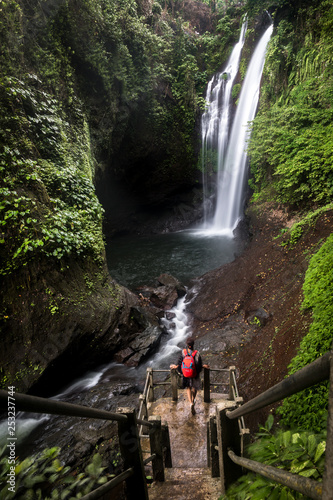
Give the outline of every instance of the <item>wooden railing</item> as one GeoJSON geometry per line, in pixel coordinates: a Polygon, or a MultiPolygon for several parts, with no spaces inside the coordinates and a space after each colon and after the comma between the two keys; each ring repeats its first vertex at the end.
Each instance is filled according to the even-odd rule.
{"type": "Polygon", "coordinates": [[[126,494],[128,500],[137,500],[138,498],[148,500],[148,493],[144,467],[147,463],[152,462],[154,480],[164,481],[164,466],[170,466],[170,446],[169,433],[167,423],[162,426],[160,417],[152,416],[146,419],[137,418],[135,409],[129,408],[119,408],[115,414],[107,411],[39,397],[12,392],[11,396],[4,390],[0,390],[0,409],[9,409],[9,400],[14,406],[16,411],[27,411],[36,413],[71,416],[83,418],[91,418],[118,422],[118,434],[120,451],[124,462],[124,472],[80,499],[83,500],[94,500],[99,498],[116,487],[122,482],[126,481],[126,494]],[[143,426],[149,430],[150,450],[151,455],[143,461],[138,425],[143,426]],[[167,457],[166,464],[163,457],[167,457]]]}
{"type": "MultiPolygon", "coordinates": [[[[244,416],[283,399],[330,377],[331,352],[324,356],[250,401],[244,404],[238,392],[235,367],[231,367],[227,370],[209,369],[205,368],[203,386],[205,402],[210,402],[212,385],[215,397],[218,385],[229,386],[225,404],[217,404],[216,415],[211,417],[207,423],[207,445],[208,465],[211,469],[212,477],[221,477],[221,494],[225,493],[227,487],[243,473],[243,468],[249,469],[302,493],[312,499],[330,500],[333,489],[333,460],[326,463],[326,474],[322,483],[244,458],[244,447],[250,431],[245,428],[244,416]],[[228,382],[211,382],[211,376],[214,372],[227,375],[228,382]]],[[[147,463],[152,462],[153,480],[164,481],[164,467],[172,467],[169,432],[167,424],[162,422],[159,416],[149,415],[149,403],[154,402],[154,389],[158,386],[171,386],[172,400],[177,401],[180,375],[174,370],[155,370],[148,368],[143,394],[139,398],[138,416],[133,408],[119,408],[116,413],[69,403],[16,393],[14,397],[16,410],[61,415],[117,421],[120,452],[124,462],[124,472],[82,498],[82,500],[96,500],[125,480],[127,500],[133,500],[138,498],[149,500],[144,468],[147,463]],[[148,438],[150,445],[150,456],[143,460],[140,438],[148,438]],[[162,381],[154,380],[154,373],[170,373],[170,379],[162,381]]],[[[0,408],[8,408],[8,392],[0,389],[0,408]]],[[[333,415],[331,415],[331,428],[328,437],[329,448],[333,456],[333,415]]]]}
{"type": "Polygon", "coordinates": [[[219,444],[214,449],[218,456],[218,468],[215,463],[214,474],[221,477],[221,492],[224,494],[228,486],[234,482],[243,472],[242,467],[258,473],[270,479],[295,490],[315,500],[332,500],[333,482],[333,404],[333,394],[332,390],[333,376],[331,369],[330,410],[329,425],[327,439],[327,447],[329,452],[326,456],[325,473],[323,483],[270,466],[253,461],[242,457],[242,451],[240,443],[239,430],[235,424],[237,420],[250,413],[270,405],[309,387],[326,380],[330,377],[330,365],[332,353],[328,353],[243,405],[239,406],[236,402],[234,408],[217,409],[216,421],[217,425],[213,432],[219,444]]]}

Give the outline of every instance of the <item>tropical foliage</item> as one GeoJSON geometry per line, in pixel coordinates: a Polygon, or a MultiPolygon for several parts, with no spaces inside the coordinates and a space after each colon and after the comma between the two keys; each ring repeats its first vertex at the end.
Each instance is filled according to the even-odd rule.
{"type": "MultiPolygon", "coordinates": [[[[153,4],[152,9],[134,0],[61,2],[52,4],[5,0],[1,4],[0,37],[0,107],[3,150],[0,155],[1,184],[0,235],[1,274],[10,274],[16,269],[41,256],[61,259],[67,256],[101,258],[103,254],[102,209],[95,195],[94,180],[96,168],[101,168],[120,148],[125,135],[138,122],[137,131],[147,130],[146,136],[135,139],[142,142],[132,147],[141,151],[153,144],[161,157],[159,166],[150,175],[177,181],[180,169],[184,170],[183,179],[195,168],[195,123],[203,101],[203,94],[208,72],[214,71],[223,60],[221,55],[236,34],[231,28],[236,22],[227,16],[222,19],[216,13],[217,32],[200,33],[182,18],[182,4],[153,4]]],[[[133,154],[123,149],[122,155],[133,154]]],[[[127,172],[117,172],[118,177],[127,172]]]]}
{"type": "MultiPolygon", "coordinates": [[[[304,296],[303,309],[312,311],[313,320],[308,333],[302,340],[297,354],[289,366],[289,374],[293,373],[315,360],[330,350],[332,346],[333,330],[332,320],[333,312],[333,234],[325,242],[320,249],[311,259],[306,275],[303,287],[304,296]]],[[[326,428],[328,397],[328,382],[310,388],[286,399],[277,412],[282,416],[282,423],[289,427],[307,430],[320,431],[326,428]]]]}
{"type": "MultiPolygon", "coordinates": [[[[270,415],[265,425],[261,427],[254,443],[250,445],[247,451],[250,459],[276,467],[301,476],[311,478],[317,481],[322,481],[324,469],[326,442],[326,433],[316,434],[312,432],[285,431],[271,432],[274,416],[270,415]]],[[[300,493],[254,473],[250,473],[243,476],[233,485],[229,488],[226,494],[220,499],[229,500],[260,500],[264,499],[277,500],[296,500],[306,498],[300,493]]]]}
{"type": "Polygon", "coordinates": [[[333,8],[330,2],[325,1],[297,10],[296,24],[284,19],[278,23],[268,51],[265,69],[265,80],[262,91],[261,107],[253,126],[253,131],[249,148],[252,175],[251,186],[258,197],[269,184],[277,200],[292,207],[306,207],[312,204],[326,204],[331,200],[333,192],[333,168],[331,151],[333,146],[332,111],[332,43],[331,28],[333,20],[333,8]]]}
{"type": "Polygon", "coordinates": [[[0,478],[2,479],[0,489],[0,500],[9,500],[13,499],[18,500],[68,500],[82,497],[108,480],[108,476],[105,472],[105,467],[102,467],[102,457],[98,454],[94,455],[91,462],[86,467],[84,472],[77,473],[61,463],[58,457],[61,450],[56,447],[45,450],[38,454],[30,456],[21,461],[17,459],[13,465],[4,452],[9,448],[5,447],[1,450],[0,457],[0,478]],[[16,479],[12,482],[15,486],[10,487],[10,480],[13,476],[16,479]]]}

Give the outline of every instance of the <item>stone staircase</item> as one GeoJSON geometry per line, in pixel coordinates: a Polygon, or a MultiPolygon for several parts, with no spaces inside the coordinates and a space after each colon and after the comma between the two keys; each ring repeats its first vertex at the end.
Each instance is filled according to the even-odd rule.
{"type": "MultiPolygon", "coordinates": [[[[216,398],[212,394],[212,401],[208,403],[203,403],[203,394],[199,393],[195,407],[196,411],[195,415],[191,415],[190,406],[187,400],[185,391],[181,390],[178,394],[178,402],[173,402],[171,398],[162,398],[151,404],[149,411],[149,415],[160,415],[162,422],[167,422],[169,427],[171,451],[173,468],[165,470],[165,482],[154,482],[149,489],[149,500],[217,500],[221,495],[220,479],[211,477],[210,470],[207,466],[207,430],[206,423],[210,416],[215,414],[216,404],[227,400],[220,394],[216,398]]],[[[142,442],[143,450],[149,443],[142,442]]],[[[146,474],[151,474],[148,466],[146,474]]]]}

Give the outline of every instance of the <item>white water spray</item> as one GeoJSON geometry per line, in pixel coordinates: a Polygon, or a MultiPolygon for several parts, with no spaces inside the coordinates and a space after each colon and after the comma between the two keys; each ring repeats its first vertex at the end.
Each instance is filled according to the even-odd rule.
{"type": "MultiPolygon", "coordinates": [[[[111,363],[100,368],[99,371],[93,371],[89,372],[79,379],[76,380],[69,385],[63,392],[49,399],[59,401],[64,400],[68,396],[91,388],[98,384],[105,371],[109,370],[111,366],[116,363],[111,363]]],[[[19,445],[33,431],[40,425],[50,420],[50,414],[35,414],[31,412],[18,412],[16,416],[16,438],[19,445]]],[[[0,423],[0,446],[3,446],[6,442],[8,435],[8,423],[6,421],[0,423]]]]}
{"type": "Polygon", "coordinates": [[[223,161],[225,154],[228,141],[230,118],[230,101],[233,84],[238,72],[240,58],[245,39],[247,27],[247,18],[243,23],[238,43],[235,46],[224,70],[212,78],[208,85],[206,95],[206,111],[203,113],[201,122],[202,138],[202,150],[204,202],[204,211],[205,227],[207,227],[208,219],[211,217],[212,207],[210,187],[211,185],[210,178],[213,173],[214,167],[218,158],[219,163],[223,161]]]}
{"type": "Polygon", "coordinates": [[[176,304],[170,311],[166,311],[170,314],[174,315],[171,319],[163,318],[163,323],[170,337],[165,344],[153,358],[149,363],[150,366],[160,367],[166,363],[170,364],[170,361],[176,363],[181,349],[180,344],[184,347],[186,338],[190,336],[191,332],[188,317],[186,313],[186,295],[177,300],[176,304]]]}
{"type": "Polygon", "coordinates": [[[218,160],[217,197],[215,213],[211,223],[206,222],[205,227],[206,231],[213,234],[231,234],[236,227],[242,215],[244,190],[247,173],[247,163],[246,144],[250,138],[249,123],[254,119],[258,104],[261,78],[265,60],[267,46],[274,27],[270,25],[261,38],[252,56],[242,88],[229,140],[226,147],[226,137],[229,131],[229,124],[226,131],[222,128],[222,121],[218,129],[219,137],[218,160]],[[223,147],[219,144],[223,142],[223,147]]]}
{"type": "MultiPolygon", "coordinates": [[[[191,333],[188,317],[185,311],[187,303],[186,295],[177,301],[177,303],[171,310],[167,311],[171,316],[171,319],[163,318],[164,325],[169,334],[169,338],[165,344],[156,355],[140,368],[145,370],[147,366],[162,367],[163,365],[169,366],[170,362],[176,362],[181,349],[179,346],[184,344],[186,339],[191,333]]],[[[116,376],[119,377],[122,370],[124,378],[136,378],[136,373],[138,369],[128,367],[111,362],[110,364],[104,365],[95,371],[89,372],[82,377],[72,382],[60,393],[49,399],[58,400],[66,400],[66,398],[89,389],[97,385],[102,379],[106,372],[115,370],[116,376]]],[[[16,436],[19,443],[23,442],[38,426],[50,420],[50,415],[42,414],[41,415],[23,412],[17,413],[16,428],[16,436]]],[[[5,445],[8,433],[8,426],[7,421],[0,422],[0,446],[5,445]]]]}

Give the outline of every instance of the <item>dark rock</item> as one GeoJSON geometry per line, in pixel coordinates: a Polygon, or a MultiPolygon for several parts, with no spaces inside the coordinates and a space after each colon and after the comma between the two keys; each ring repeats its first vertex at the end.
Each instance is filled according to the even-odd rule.
{"type": "Polygon", "coordinates": [[[74,455],[77,459],[77,457],[82,458],[82,456],[87,456],[91,454],[93,448],[92,444],[86,441],[80,441],[75,444],[73,452],[74,452],[74,455]]]}
{"type": "Polygon", "coordinates": [[[125,364],[130,367],[135,367],[137,366],[143,361],[144,357],[142,353],[140,352],[138,352],[134,354],[125,364]]]}
{"type": "Polygon", "coordinates": [[[165,314],[165,318],[169,321],[170,321],[176,317],[175,313],[171,312],[172,311],[167,311],[165,314]]]}
{"type": "Polygon", "coordinates": [[[118,352],[114,355],[114,360],[119,363],[125,363],[134,353],[134,351],[129,347],[126,348],[118,352]]]}
{"type": "Polygon", "coordinates": [[[77,260],[68,261],[66,266],[53,261],[51,269],[49,261],[42,259],[19,270],[11,280],[6,280],[0,288],[0,299],[7,304],[8,319],[1,327],[1,342],[0,363],[9,385],[15,385],[17,392],[29,392],[42,396],[54,393],[85,372],[102,363],[109,362],[115,352],[125,348],[132,333],[130,321],[131,307],[139,304],[139,298],[131,292],[113,281],[106,268],[88,259],[81,262],[77,260]]]}
{"type": "Polygon", "coordinates": [[[161,275],[157,279],[157,285],[154,287],[141,287],[140,295],[144,296],[153,306],[161,311],[165,311],[172,308],[176,303],[178,299],[186,294],[186,288],[180,283],[178,279],[166,273],[161,275]]]}
{"type": "Polygon", "coordinates": [[[178,295],[177,290],[172,286],[169,285],[165,286],[161,286],[155,289],[152,293],[150,297],[151,302],[157,307],[164,309],[170,309],[174,306],[178,299],[178,295]]]}
{"type": "Polygon", "coordinates": [[[205,352],[209,352],[211,354],[218,354],[222,353],[226,351],[230,348],[239,345],[242,341],[242,331],[238,324],[231,321],[232,322],[227,322],[220,328],[209,331],[203,336],[195,342],[195,348],[199,350],[204,358],[205,352]]]}
{"type": "Polygon", "coordinates": [[[139,326],[143,328],[147,328],[152,325],[158,326],[158,318],[151,312],[146,308],[145,307],[137,306],[133,306],[130,311],[131,317],[134,321],[136,321],[139,326]]]}
{"type": "Polygon", "coordinates": [[[255,324],[262,326],[266,325],[269,320],[271,316],[266,310],[262,308],[258,308],[257,310],[245,313],[245,318],[244,318],[247,322],[247,323],[252,325],[255,324]]]}
{"type": "Polygon", "coordinates": [[[143,332],[138,334],[135,340],[130,343],[130,347],[135,353],[127,360],[126,365],[131,366],[137,366],[146,359],[150,355],[155,352],[160,342],[162,334],[163,333],[161,328],[157,326],[150,326],[143,332]]]}
{"type": "Polygon", "coordinates": [[[180,282],[175,278],[171,275],[165,273],[165,274],[160,275],[157,279],[160,285],[167,285],[176,287],[180,286],[180,282]]]}

